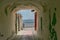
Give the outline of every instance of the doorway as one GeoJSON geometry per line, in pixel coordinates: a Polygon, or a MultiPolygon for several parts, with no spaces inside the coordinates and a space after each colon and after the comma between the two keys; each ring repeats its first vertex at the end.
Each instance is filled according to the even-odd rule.
{"type": "Polygon", "coordinates": [[[17,35],[23,35],[24,32],[24,35],[28,35],[31,34],[32,35],[37,29],[37,22],[38,24],[37,19],[37,12],[35,10],[29,9],[23,9],[25,10],[20,10],[16,12],[16,31],[17,35]]]}

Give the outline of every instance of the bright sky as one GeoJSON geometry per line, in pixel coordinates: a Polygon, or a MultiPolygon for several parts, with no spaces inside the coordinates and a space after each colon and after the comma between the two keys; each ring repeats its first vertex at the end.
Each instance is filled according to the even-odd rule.
{"type": "Polygon", "coordinates": [[[34,19],[34,12],[31,12],[31,9],[27,9],[25,10],[19,10],[17,13],[22,15],[23,16],[23,20],[28,19],[34,19]]]}

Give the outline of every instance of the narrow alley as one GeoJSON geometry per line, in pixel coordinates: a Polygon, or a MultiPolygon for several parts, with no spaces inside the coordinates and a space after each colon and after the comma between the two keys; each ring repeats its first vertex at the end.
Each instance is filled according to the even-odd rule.
{"type": "Polygon", "coordinates": [[[0,0],[0,40],[60,40],[60,0],[0,0]],[[27,12],[23,11],[24,10],[29,10],[27,12]],[[22,10],[23,12],[19,12],[22,10]],[[25,13],[24,14],[24,15],[21,14],[25,13]],[[29,16],[26,16],[27,15],[29,16]],[[27,18],[29,19],[26,19],[27,18]]]}

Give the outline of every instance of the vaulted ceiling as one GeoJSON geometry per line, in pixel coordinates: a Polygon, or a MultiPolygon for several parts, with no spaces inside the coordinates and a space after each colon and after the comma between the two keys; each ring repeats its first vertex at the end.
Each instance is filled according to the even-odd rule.
{"type": "Polygon", "coordinates": [[[7,11],[13,12],[12,11],[19,6],[23,5],[24,6],[33,6],[37,9],[42,10],[43,7],[43,11],[46,11],[47,9],[47,5],[48,7],[49,0],[0,0],[0,8],[2,11],[2,7],[5,12],[7,15],[7,11]]]}

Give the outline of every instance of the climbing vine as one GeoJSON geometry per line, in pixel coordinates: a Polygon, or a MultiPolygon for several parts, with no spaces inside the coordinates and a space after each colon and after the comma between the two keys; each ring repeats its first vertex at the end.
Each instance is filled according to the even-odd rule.
{"type": "MultiPolygon", "coordinates": [[[[54,27],[56,24],[56,13],[55,11],[53,14],[52,24],[51,21],[51,16],[49,12],[49,28],[50,36],[50,40],[57,40],[57,34],[54,28],[54,27]]],[[[55,10],[56,11],[56,7],[55,10]]],[[[49,11],[50,13],[50,10],[49,11]]]]}

